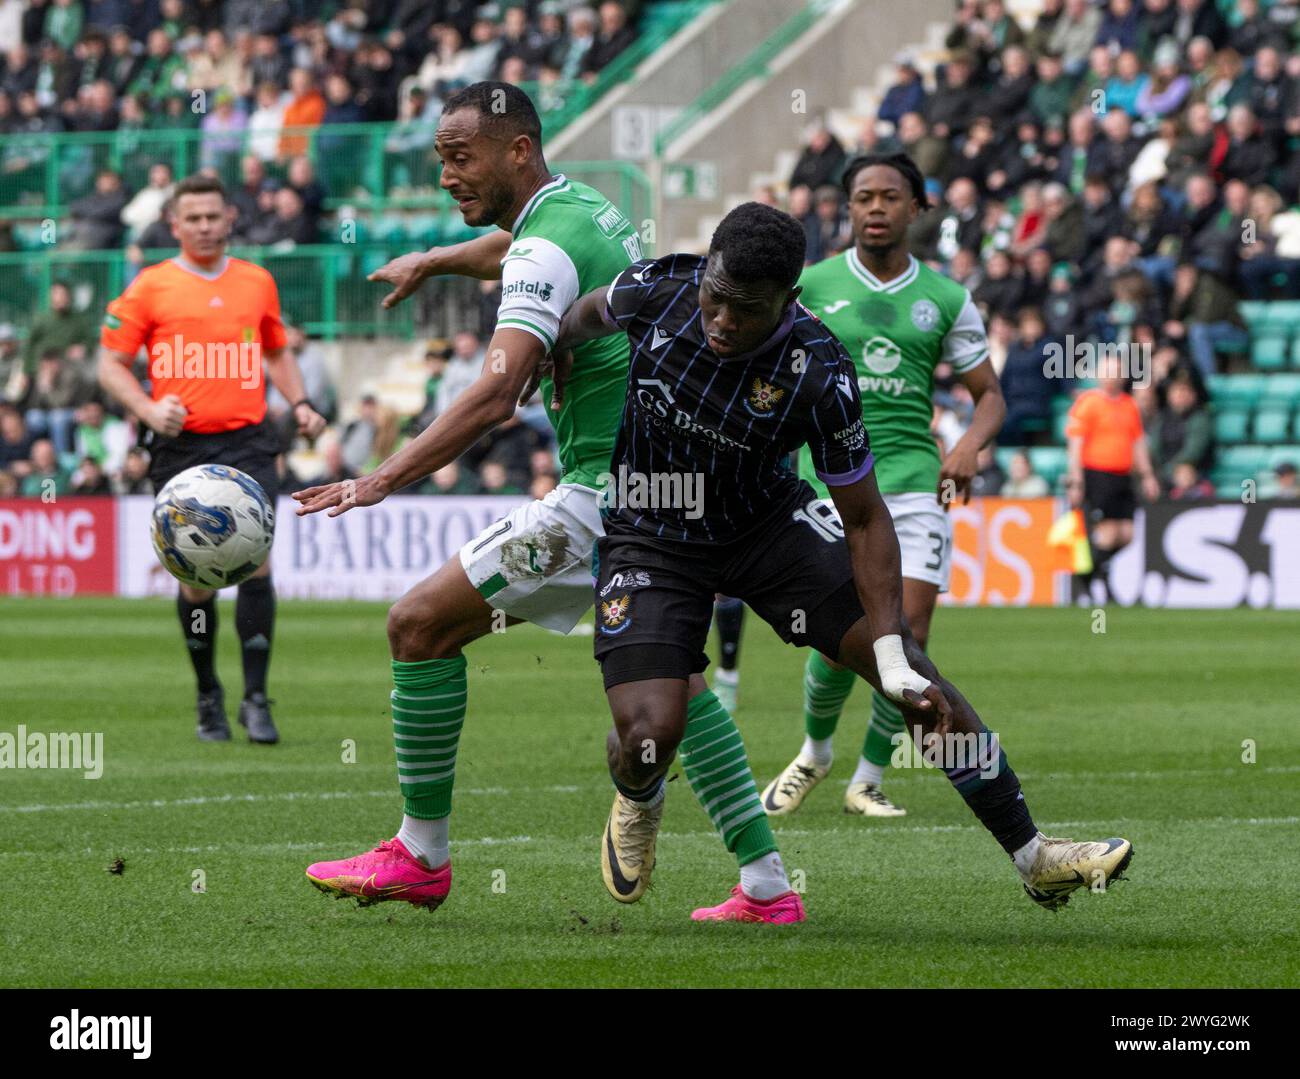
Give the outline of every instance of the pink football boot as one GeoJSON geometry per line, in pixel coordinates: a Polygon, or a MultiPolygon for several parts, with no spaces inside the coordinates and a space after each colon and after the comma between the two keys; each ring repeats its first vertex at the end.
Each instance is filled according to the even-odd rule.
{"type": "Polygon", "coordinates": [[[756,900],[744,894],[739,884],[732,888],[730,898],[718,906],[698,909],[692,912],[691,919],[695,921],[733,921],[776,924],[790,924],[804,922],[806,917],[802,902],[797,892],[789,891],[765,901],[756,900]]]}
{"type": "Polygon", "coordinates": [[[450,890],[452,876],[450,860],[437,869],[430,869],[411,854],[398,838],[380,842],[374,850],[344,860],[314,863],[305,871],[309,881],[320,890],[339,898],[352,897],[363,907],[385,900],[401,900],[432,911],[442,904],[450,890]]]}

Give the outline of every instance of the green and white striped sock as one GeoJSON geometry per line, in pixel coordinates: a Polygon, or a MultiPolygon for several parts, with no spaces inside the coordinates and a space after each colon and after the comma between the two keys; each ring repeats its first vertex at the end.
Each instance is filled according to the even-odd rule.
{"type": "Polygon", "coordinates": [[[863,780],[879,784],[885,767],[889,765],[896,745],[895,736],[904,730],[904,718],[896,702],[873,690],[871,716],[862,748],[862,760],[853,781],[863,780]],[[869,770],[863,767],[864,763],[872,766],[869,770]]]}
{"type": "Polygon", "coordinates": [[[463,655],[452,659],[438,659],[410,662],[392,660],[394,689],[390,695],[399,784],[408,817],[434,821],[449,816],[458,743],[465,716],[467,699],[466,659],[463,655]]]}
{"type": "Polygon", "coordinates": [[[778,849],[758,792],[739,731],[731,717],[718,701],[713,692],[709,690],[692,697],[688,704],[686,731],[678,750],[691,789],[721,835],[728,850],[735,854],[739,865],[744,866],[778,849]]]}

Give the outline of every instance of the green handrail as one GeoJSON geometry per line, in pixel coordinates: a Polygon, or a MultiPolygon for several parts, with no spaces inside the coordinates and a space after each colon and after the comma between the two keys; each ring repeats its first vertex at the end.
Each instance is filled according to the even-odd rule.
{"type": "Polygon", "coordinates": [[[655,142],[655,155],[662,158],[667,148],[689,128],[722,104],[750,79],[766,77],[770,72],[771,61],[783,50],[805,33],[837,0],[811,0],[743,58],[727,70],[658,132],[655,142]]]}

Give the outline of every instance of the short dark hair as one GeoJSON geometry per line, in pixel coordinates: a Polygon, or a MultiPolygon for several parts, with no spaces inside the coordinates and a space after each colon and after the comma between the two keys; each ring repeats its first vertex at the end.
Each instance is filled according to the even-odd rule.
{"type": "Polygon", "coordinates": [[[925,209],[928,203],[925,187],[925,179],[918,167],[908,154],[901,152],[892,153],[871,153],[858,155],[851,159],[845,167],[841,180],[841,184],[846,195],[851,195],[854,179],[859,172],[866,168],[876,166],[884,166],[892,168],[899,172],[909,187],[913,198],[925,209]]]}
{"type": "Polygon", "coordinates": [[[792,216],[774,208],[755,202],[746,202],[729,212],[714,231],[709,249],[709,255],[717,254],[722,257],[726,276],[739,283],[773,281],[785,287],[793,287],[803,270],[806,247],[806,237],[802,226],[792,216]]]}
{"type": "Polygon", "coordinates": [[[170,203],[171,208],[175,207],[181,196],[192,194],[217,194],[221,197],[223,202],[229,202],[223,183],[216,177],[200,173],[195,173],[178,182],[175,186],[170,203]]]}
{"type": "Polygon", "coordinates": [[[483,125],[494,138],[513,138],[523,134],[530,137],[540,150],[542,129],[540,118],[532,101],[526,93],[518,87],[505,82],[486,80],[471,84],[449,95],[444,101],[442,113],[448,114],[461,109],[473,109],[482,119],[483,125]]]}

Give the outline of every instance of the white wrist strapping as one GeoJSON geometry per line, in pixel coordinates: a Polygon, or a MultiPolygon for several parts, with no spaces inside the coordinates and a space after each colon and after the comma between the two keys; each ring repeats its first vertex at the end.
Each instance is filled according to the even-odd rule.
{"type": "Polygon", "coordinates": [[[882,637],[872,642],[883,692],[890,698],[900,702],[905,701],[903,690],[911,689],[920,695],[931,683],[911,668],[904,653],[901,636],[896,634],[882,637]]]}

